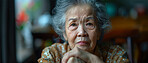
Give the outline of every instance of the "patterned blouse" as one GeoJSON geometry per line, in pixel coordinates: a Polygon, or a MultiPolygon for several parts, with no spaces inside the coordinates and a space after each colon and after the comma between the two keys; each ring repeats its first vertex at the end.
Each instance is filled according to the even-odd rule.
{"type": "MultiPolygon", "coordinates": [[[[106,63],[129,63],[129,60],[128,60],[126,51],[119,46],[117,45],[111,46],[113,45],[105,45],[104,43],[102,47],[102,45],[98,47],[95,48],[95,52],[94,54],[96,55],[106,63]]],[[[41,56],[42,57],[38,59],[38,62],[41,63],[61,63],[62,58],[65,53],[71,50],[70,49],[70,48],[68,44],[66,43],[60,44],[62,43],[56,43],[51,46],[47,47],[44,49],[43,50],[41,56]]]]}

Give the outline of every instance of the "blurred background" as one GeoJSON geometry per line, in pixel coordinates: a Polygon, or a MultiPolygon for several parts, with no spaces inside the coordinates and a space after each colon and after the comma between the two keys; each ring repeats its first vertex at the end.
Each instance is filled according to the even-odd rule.
{"type": "MultiPolygon", "coordinates": [[[[0,59],[0,63],[37,63],[37,59],[40,58],[42,49],[53,44],[53,43],[62,42],[60,43],[64,42],[60,39],[58,39],[58,36],[54,31],[51,25],[51,16],[53,15],[51,12],[55,5],[56,0],[1,0],[0,9],[0,59]]],[[[103,42],[112,42],[113,44],[117,44],[121,46],[125,49],[126,49],[131,63],[146,63],[148,59],[148,8],[148,0],[99,0],[103,2],[106,7],[107,12],[110,18],[110,20],[112,24],[112,28],[104,37],[103,42]]]]}

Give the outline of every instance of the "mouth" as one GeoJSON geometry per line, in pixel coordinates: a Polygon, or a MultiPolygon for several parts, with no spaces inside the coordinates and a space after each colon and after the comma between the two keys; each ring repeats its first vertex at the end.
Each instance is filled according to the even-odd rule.
{"type": "Polygon", "coordinates": [[[77,44],[83,46],[90,44],[88,43],[90,42],[84,41],[80,41],[75,44],[77,44]]]}

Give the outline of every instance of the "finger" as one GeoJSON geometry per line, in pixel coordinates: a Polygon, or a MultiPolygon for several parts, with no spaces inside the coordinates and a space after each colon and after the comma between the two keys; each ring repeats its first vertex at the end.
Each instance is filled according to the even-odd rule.
{"type": "Polygon", "coordinates": [[[75,57],[75,56],[77,52],[76,48],[77,49],[75,46],[72,50],[64,54],[64,57],[62,59],[62,63],[67,63],[68,59],[71,57],[75,57]]]}
{"type": "Polygon", "coordinates": [[[70,50],[69,52],[65,53],[63,58],[62,59],[62,63],[67,63],[67,62],[70,57],[74,57],[74,52],[73,54],[70,50]]]}
{"type": "Polygon", "coordinates": [[[66,62],[69,63],[74,63],[74,59],[75,61],[74,57],[70,57],[68,61],[66,62]]]}
{"type": "Polygon", "coordinates": [[[67,63],[86,63],[84,61],[78,58],[74,57],[70,57],[67,63]]]}
{"type": "Polygon", "coordinates": [[[74,56],[79,58],[86,62],[90,59],[89,58],[90,53],[81,49],[77,47],[76,50],[78,50],[78,54],[77,52],[75,56],[74,54],[74,56]]]}
{"type": "Polygon", "coordinates": [[[82,54],[79,48],[76,47],[74,48],[70,51],[63,55],[65,56],[62,58],[62,62],[64,63],[68,63],[67,62],[70,57],[77,57],[81,59],[82,57],[82,61],[83,59],[84,54],[83,56],[82,54]],[[82,56],[81,56],[81,55],[82,55],[82,56]]]}

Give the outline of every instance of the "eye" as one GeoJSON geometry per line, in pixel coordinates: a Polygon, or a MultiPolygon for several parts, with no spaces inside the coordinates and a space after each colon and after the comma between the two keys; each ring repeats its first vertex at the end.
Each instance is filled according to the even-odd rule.
{"type": "Polygon", "coordinates": [[[96,28],[95,27],[94,23],[89,22],[87,23],[86,24],[86,28],[91,30],[92,29],[96,28]]]}
{"type": "Polygon", "coordinates": [[[91,23],[87,23],[86,26],[93,26],[93,24],[91,23]]]}
{"type": "Polygon", "coordinates": [[[69,26],[77,26],[76,23],[73,23],[69,26]]]}
{"type": "Polygon", "coordinates": [[[73,31],[73,30],[77,29],[78,25],[77,23],[71,23],[69,26],[69,30],[73,31]]]}

